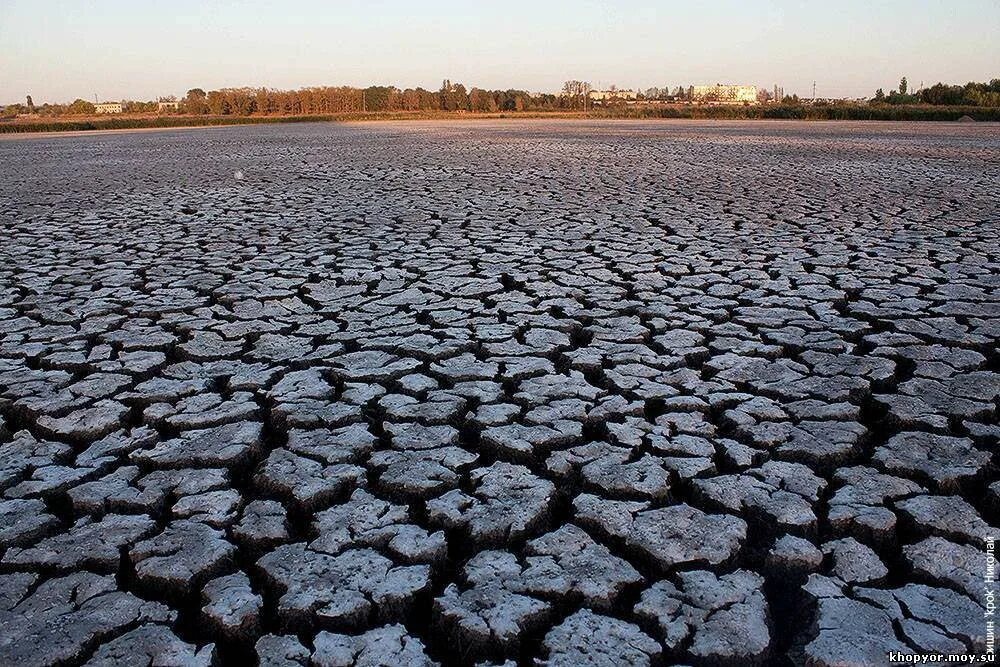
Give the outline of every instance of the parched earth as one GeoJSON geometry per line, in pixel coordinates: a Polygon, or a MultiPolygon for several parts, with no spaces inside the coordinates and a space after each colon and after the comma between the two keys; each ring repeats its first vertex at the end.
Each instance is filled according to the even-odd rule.
{"type": "Polygon", "coordinates": [[[888,653],[979,653],[987,648],[984,578],[1000,497],[995,455],[1000,387],[1000,127],[942,124],[659,123],[538,121],[251,127],[2,141],[0,150],[0,665],[401,665],[886,664],[888,653]]]}

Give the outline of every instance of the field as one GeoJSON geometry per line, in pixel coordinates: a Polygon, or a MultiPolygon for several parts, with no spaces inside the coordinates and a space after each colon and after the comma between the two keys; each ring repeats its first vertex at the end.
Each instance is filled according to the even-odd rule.
{"type": "Polygon", "coordinates": [[[482,120],[414,123],[312,123],[0,140],[0,511],[0,665],[262,664],[397,665],[547,664],[552,665],[882,665],[891,653],[983,653],[987,645],[985,577],[1000,497],[995,461],[1000,383],[1000,126],[979,124],[482,120]]]}

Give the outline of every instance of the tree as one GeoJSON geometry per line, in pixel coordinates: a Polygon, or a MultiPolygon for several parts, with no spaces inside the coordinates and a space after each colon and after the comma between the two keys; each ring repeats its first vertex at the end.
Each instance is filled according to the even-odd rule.
{"type": "Polygon", "coordinates": [[[235,115],[246,116],[250,115],[254,110],[255,106],[255,90],[248,88],[228,88],[222,90],[227,108],[230,113],[235,115]]]}
{"type": "Polygon", "coordinates": [[[586,108],[586,102],[591,90],[591,85],[587,82],[576,80],[565,81],[562,91],[561,96],[569,103],[572,108],[577,108],[579,107],[586,108]]]}
{"type": "Polygon", "coordinates": [[[228,112],[225,98],[222,92],[213,90],[207,93],[206,98],[206,104],[210,113],[213,115],[221,115],[228,112]]]}
{"type": "Polygon", "coordinates": [[[907,91],[908,85],[907,79],[905,76],[901,78],[899,88],[899,95],[907,95],[907,91]]]}
{"type": "Polygon", "coordinates": [[[465,87],[461,84],[453,84],[447,79],[443,81],[441,89],[439,92],[439,109],[444,111],[469,110],[469,97],[465,87]]]}
{"type": "Polygon", "coordinates": [[[402,101],[402,108],[407,111],[415,111],[420,109],[421,99],[420,93],[416,90],[407,88],[401,95],[402,101]]]}
{"type": "Polygon", "coordinates": [[[367,111],[371,112],[390,111],[395,111],[400,105],[399,96],[399,92],[396,88],[389,86],[370,86],[364,90],[364,101],[367,111]]]}
{"type": "Polygon", "coordinates": [[[12,118],[22,113],[27,113],[27,108],[23,105],[15,103],[4,107],[0,111],[0,116],[7,118],[12,118]]]}
{"type": "Polygon", "coordinates": [[[469,100],[467,90],[463,84],[455,84],[453,93],[455,100],[455,106],[457,109],[467,111],[469,108],[469,100]]]}
{"type": "Polygon", "coordinates": [[[68,106],[67,111],[71,114],[91,114],[95,113],[95,105],[85,100],[78,98],[68,106]]]}
{"type": "Polygon", "coordinates": [[[440,99],[439,110],[450,111],[455,110],[453,97],[454,87],[449,79],[444,79],[439,93],[440,99]]]}
{"type": "Polygon", "coordinates": [[[184,110],[190,114],[205,114],[208,110],[208,106],[206,103],[206,95],[205,91],[199,88],[189,89],[183,101],[184,110]]]}
{"type": "Polygon", "coordinates": [[[880,88],[876,91],[875,96],[875,100],[880,102],[885,100],[886,95],[885,94],[884,89],[880,88]]]}
{"type": "Polygon", "coordinates": [[[472,88],[469,94],[470,107],[473,112],[488,113],[496,112],[499,109],[494,96],[490,91],[478,88],[472,88]]]}
{"type": "Polygon", "coordinates": [[[270,92],[267,88],[256,89],[254,105],[258,113],[265,115],[270,114],[274,112],[274,101],[270,92]]]}
{"type": "Polygon", "coordinates": [[[923,89],[920,93],[921,101],[927,104],[936,105],[958,105],[963,103],[965,91],[962,87],[947,85],[942,83],[938,83],[923,89]]]}
{"type": "Polygon", "coordinates": [[[26,101],[27,113],[31,114],[35,113],[35,109],[31,95],[26,95],[26,101]]]}
{"type": "Polygon", "coordinates": [[[140,101],[128,100],[122,102],[124,111],[128,113],[153,112],[158,110],[156,102],[150,101],[140,101]]]}

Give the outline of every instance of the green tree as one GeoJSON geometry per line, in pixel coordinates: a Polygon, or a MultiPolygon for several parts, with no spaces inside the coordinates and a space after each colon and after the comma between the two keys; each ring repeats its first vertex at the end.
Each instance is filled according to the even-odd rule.
{"type": "Polygon", "coordinates": [[[95,105],[85,100],[78,98],[67,107],[67,112],[71,114],[91,114],[95,113],[95,105]]]}
{"type": "Polygon", "coordinates": [[[126,113],[149,112],[153,112],[157,111],[157,103],[152,101],[123,101],[123,109],[126,113]]]}
{"type": "Polygon", "coordinates": [[[908,84],[906,76],[901,78],[899,88],[899,95],[907,95],[908,84]]]}
{"type": "Polygon", "coordinates": [[[469,107],[469,100],[467,90],[463,84],[455,84],[453,93],[455,109],[468,111],[469,107]]]}
{"type": "Polygon", "coordinates": [[[370,86],[364,90],[365,99],[364,100],[367,111],[372,112],[388,111],[393,110],[392,105],[394,101],[395,92],[393,88],[384,86],[370,86]]]}
{"type": "Polygon", "coordinates": [[[880,102],[884,101],[886,96],[884,90],[880,87],[876,92],[874,97],[875,101],[879,101],[880,102]]]}
{"type": "Polygon", "coordinates": [[[452,84],[451,81],[446,79],[442,84],[441,90],[439,92],[440,104],[439,109],[446,111],[469,110],[469,97],[463,84],[452,84]]]}
{"type": "Polygon", "coordinates": [[[498,106],[492,92],[478,88],[472,88],[469,94],[469,98],[471,110],[475,112],[488,113],[498,111],[498,106]]]}
{"type": "Polygon", "coordinates": [[[445,79],[442,83],[439,93],[440,101],[439,109],[445,111],[452,111],[456,109],[453,106],[453,90],[454,88],[449,79],[445,79]]]}
{"type": "Polygon", "coordinates": [[[963,103],[964,99],[964,91],[962,87],[958,86],[952,86],[941,83],[938,83],[923,89],[920,94],[921,101],[927,104],[936,105],[958,105],[963,103]]]}

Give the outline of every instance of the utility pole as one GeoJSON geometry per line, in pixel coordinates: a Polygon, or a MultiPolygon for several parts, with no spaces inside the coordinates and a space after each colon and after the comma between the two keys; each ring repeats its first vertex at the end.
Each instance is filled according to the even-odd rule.
{"type": "Polygon", "coordinates": [[[362,90],[363,114],[364,113],[366,113],[366,91],[367,90],[363,89],[362,90]]]}
{"type": "Polygon", "coordinates": [[[812,98],[815,103],[816,95],[816,83],[814,80],[813,85],[813,89],[812,98]]]}

